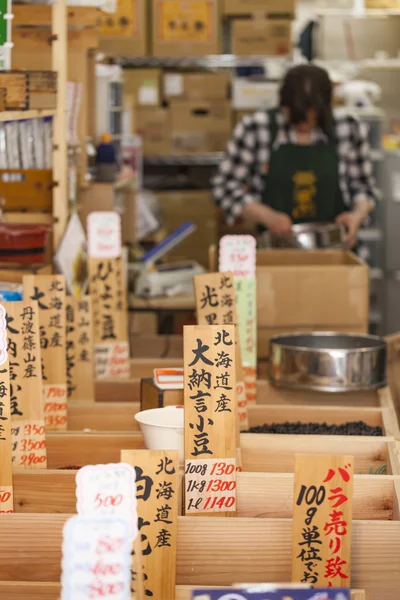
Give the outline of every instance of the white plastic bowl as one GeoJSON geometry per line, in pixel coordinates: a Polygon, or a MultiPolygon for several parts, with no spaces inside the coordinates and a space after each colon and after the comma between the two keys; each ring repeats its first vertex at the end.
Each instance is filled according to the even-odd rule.
{"type": "Polygon", "coordinates": [[[135,415],[135,419],[139,424],[147,448],[153,450],[178,450],[180,462],[184,461],[184,406],[169,406],[164,408],[152,409],[140,412],[135,415]]]}

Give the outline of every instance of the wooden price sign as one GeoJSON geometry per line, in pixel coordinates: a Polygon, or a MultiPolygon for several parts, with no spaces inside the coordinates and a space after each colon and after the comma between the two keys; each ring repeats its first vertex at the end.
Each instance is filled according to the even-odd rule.
{"type": "Polygon", "coordinates": [[[37,302],[27,302],[11,302],[3,304],[6,313],[10,380],[12,452],[13,467],[17,468],[30,469],[37,468],[42,469],[47,467],[47,457],[43,401],[42,371],[39,332],[39,310],[37,302]]]}
{"type": "MultiPolygon", "coordinates": [[[[199,325],[215,325],[232,324],[237,326],[238,322],[236,306],[235,290],[233,274],[229,272],[223,272],[194,276],[194,282],[195,294],[196,298],[197,320],[199,325]]],[[[238,331],[236,326],[236,397],[238,421],[239,430],[245,431],[249,428],[245,388],[238,331]]],[[[238,442],[238,449],[240,446],[240,436],[238,442]]]]}
{"type": "Polygon", "coordinates": [[[24,298],[33,300],[37,302],[39,310],[40,340],[42,367],[45,427],[49,430],[65,430],[67,426],[67,397],[66,374],[66,297],[65,278],[61,275],[28,275],[23,278],[24,298]]]}
{"type": "Polygon", "coordinates": [[[112,378],[130,378],[130,367],[128,333],[128,318],[127,295],[123,260],[121,254],[121,225],[119,213],[111,212],[91,213],[88,218],[89,278],[93,309],[95,356],[95,373],[97,379],[112,378]]]}
{"type": "Polygon", "coordinates": [[[68,296],[66,305],[67,363],[67,392],[69,401],[84,400],[94,401],[95,397],[94,368],[94,354],[93,331],[91,296],[68,296]]]}
{"type": "Polygon", "coordinates": [[[316,456],[298,455],[295,461],[294,507],[292,561],[292,581],[304,583],[316,587],[350,588],[350,566],[352,515],[353,469],[354,456],[316,456]]]}
{"type": "Polygon", "coordinates": [[[114,518],[94,518],[74,516],[65,523],[63,534],[62,586],[61,600],[76,600],[90,598],[105,598],[109,600],[125,600],[130,597],[130,560],[131,542],[129,526],[127,522],[122,519],[114,518]]]}
{"type": "Polygon", "coordinates": [[[236,516],[236,441],[235,437],[236,425],[235,391],[236,387],[235,356],[235,327],[231,325],[222,326],[185,326],[184,331],[184,365],[185,377],[184,394],[185,416],[185,514],[197,515],[236,516]]]}
{"type": "Polygon", "coordinates": [[[12,461],[11,432],[10,399],[10,391],[9,366],[7,348],[6,315],[4,307],[0,305],[0,449],[0,513],[13,513],[12,461]]]}
{"type": "Polygon", "coordinates": [[[257,318],[256,295],[256,242],[254,236],[225,236],[220,240],[219,257],[219,271],[229,271],[233,273],[235,284],[240,340],[245,381],[247,403],[256,403],[257,352],[257,318]]]}
{"type": "MultiPolygon", "coordinates": [[[[135,467],[136,473],[137,507],[139,518],[139,537],[141,541],[141,547],[144,588],[144,598],[149,596],[160,600],[170,600],[175,597],[176,572],[177,531],[179,484],[179,467],[178,452],[172,451],[122,450],[120,460],[135,467]]],[[[132,576],[133,586],[135,587],[137,573],[133,571],[132,576]]]]}

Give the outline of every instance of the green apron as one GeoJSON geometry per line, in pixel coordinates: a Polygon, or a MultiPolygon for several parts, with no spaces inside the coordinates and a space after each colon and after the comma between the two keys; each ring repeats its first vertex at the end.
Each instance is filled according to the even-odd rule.
{"type": "Polygon", "coordinates": [[[276,112],[271,110],[270,114],[271,126],[271,150],[269,167],[265,179],[265,184],[263,196],[263,203],[278,211],[288,214],[294,223],[317,222],[334,222],[336,217],[346,210],[339,184],[339,164],[336,146],[333,142],[326,142],[322,141],[312,145],[297,145],[290,142],[282,145],[277,149],[273,151],[273,144],[277,133],[276,112]]]}

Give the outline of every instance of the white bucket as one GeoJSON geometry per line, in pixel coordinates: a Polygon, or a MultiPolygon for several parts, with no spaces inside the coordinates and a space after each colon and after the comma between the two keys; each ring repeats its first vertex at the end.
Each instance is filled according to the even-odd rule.
{"type": "Polygon", "coordinates": [[[164,408],[152,409],[140,412],[135,415],[135,419],[139,424],[147,448],[153,450],[178,450],[180,463],[184,460],[184,406],[169,406],[164,408]]]}

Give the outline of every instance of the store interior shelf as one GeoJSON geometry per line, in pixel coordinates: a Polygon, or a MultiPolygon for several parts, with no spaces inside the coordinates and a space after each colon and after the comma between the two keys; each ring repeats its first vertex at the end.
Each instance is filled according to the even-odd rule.
{"type": "Polygon", "coordinates": [[[29,119],[47,117],[52,117],[56,115],[56,110],[28,110],[24,111],[4,111],[0,112],[0,122],[15,121],[29,119]]]}
{"type": "Polygon", "coordinates": [[[144,161],[145,165],[152,166],[172,166],[209,165],[218,165],[221,161],[224,155],[222,152],[220,153],[211,153],[195,155],[185,155],[175,156],[173,155],[145,156],[144,161]]]}
{"type": "Polygon", "coordinates": [[[228,54],[212,55],[200,57],[175,58],[173,57],[148,57],[122,58],[118,59],[118,63],[123,67],[157,67],[162,68],[195,69],[217,70],[218,69],[230,69],[242,66],[246,66],[259,65],[263,66],[270,61],[285,63],[289,61],[289,56],[284,56],[280,57],[274,56],[239,56],[228,54]]]}

